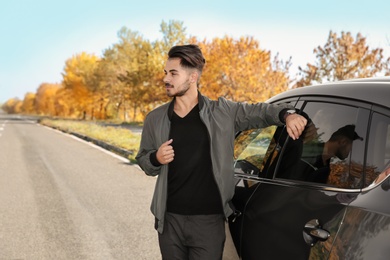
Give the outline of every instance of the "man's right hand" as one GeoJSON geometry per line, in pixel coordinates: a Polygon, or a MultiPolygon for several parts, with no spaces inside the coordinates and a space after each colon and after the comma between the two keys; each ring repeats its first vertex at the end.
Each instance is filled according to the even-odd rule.
{"type": "Polygon", "coordinates": [[[156,157],[159,162],[164,165],[170,163],[174,158],[174,151],[172,146],[171,145],[172,141],[173,143],[173,139],[170,139],[162,144],[159,148],[156,154],[156,157]]]}

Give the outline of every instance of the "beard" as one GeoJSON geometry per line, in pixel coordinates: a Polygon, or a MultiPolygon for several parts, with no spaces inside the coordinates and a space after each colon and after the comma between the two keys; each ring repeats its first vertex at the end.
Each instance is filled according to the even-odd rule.
{"type": "Polygon", "coordinates": [[[342,151],[340,150],[334,155],[337,155],[335,156],[341,160],[345,160],[344,159],[348,158],[349,154],[350,153],[346,151],[342,151]]]}
{"type": "MultiPolygon", "coordinates": [[[[189,80],[188,79],[177,89],[179,89],[178,92],[174,93],[170,93],[168,90],[167,93],[168,97],[180,97],[184,95],[189,90],[190,86],[189,80]]],[[[174,86],[169,84],[165,84],[166,86],[166,88],[172,89],[176,88],[174,86]]]]}

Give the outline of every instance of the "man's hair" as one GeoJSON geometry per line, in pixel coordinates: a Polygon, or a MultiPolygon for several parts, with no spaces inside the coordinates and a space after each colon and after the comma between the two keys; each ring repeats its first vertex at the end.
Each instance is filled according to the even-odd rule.
{"type": "Polygon", "coordinates": [[[363,140],[363,138],[358,135],[355,131],[355,125],[347,125],[345,126],[340,128],[335,132],[332,135],[330,139],[330,140],[334,140],[341,137],[346,137],[352,141],[357,140],[363,140]]]}
{"type": "Polygon", "coordinates": [[[170,59],[175,58],[179,58],[180,60],[180,65],[187,68],[193,68],[199,71],[200,76],[203,70],[203,68],[205,64],[205,60],[203,56],[202,52],[198,45],[190,44],[188,45],[180,45],[172,47],[168,53],[168,58],[170,59]]]}

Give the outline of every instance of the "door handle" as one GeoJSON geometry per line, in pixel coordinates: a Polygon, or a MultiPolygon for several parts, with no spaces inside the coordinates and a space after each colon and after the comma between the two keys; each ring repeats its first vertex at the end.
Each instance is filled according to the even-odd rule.
{"type": "Polygon", "coordinates": [[[313,219],[308,222],[305,225],[303,232],[303,236],[305,241],[308,245],[313,246],[319,241],[325,241],[330,237],[330,233],[321,226],[318,219],[313,219]]]}

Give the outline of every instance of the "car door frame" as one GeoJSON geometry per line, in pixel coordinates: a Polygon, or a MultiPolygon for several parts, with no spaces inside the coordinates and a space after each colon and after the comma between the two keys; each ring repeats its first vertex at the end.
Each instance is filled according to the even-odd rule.
{"type": "MultiPolygon", "coordinates": [[[[337,188],[316,184],[318,183],[306,183],[298,182],[294,180],[280,179],[276,177],[278,171],[278,167],[276,167],[272,175],[266,177],[244,176],[240,176],[239,179],[252,181],[259,183],[259,186],[270,185],[276,187],[278,186],[283,187],[291,187],[322,192],[333,192],[334,195],[339,193],[348,194],[351,199],[361,192],[361,189],[347,189],[337,188]]],[[[296,109],[304,110],[307,101],[313,102],[314,101],[341,104],[363,109],[369,112],[372,108],[372,105],[367,103],[338,97],[309,96],[308,96],[302,97],[290,97],[286,99],[276,100],[272,103],[280,104],[278,103],[289,103],[295,106],[296,109]]],[[[334,236],[336,236],[344,215],[344,211],[340,211],[337,222],[328,224],[329,228],[336,229],[334,232],[334,236]]],[[[346,206],[351,202],[346,200],[339,204],[342,204],[345,211],[346,206]]],[[[367,118],[366,125],[368,129],[369,120],[367,118]]],[[[283,150],[284,146],[282,148],[281,154],[283,154],[283,150]]],[[[281,158],[278,158],[278,162],[280,162],[281,158]]],[[[257,187],[253,192],[257,192],[257,187]]],[[[317,248],[323,249],[323,246],[317,248]]],[[[252,194],[248,202],[252,198],[252,194]]],[[[244,218],[245,216],[245,212],[243,212],[244,218]]],[[[242,255],[242,252],[238,253],[242,255]]],[[[365,160],[363,162],[364,165],[365,160]]]]}

